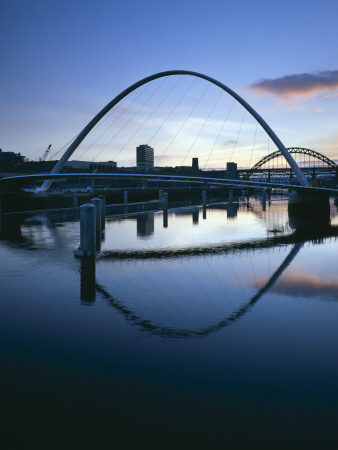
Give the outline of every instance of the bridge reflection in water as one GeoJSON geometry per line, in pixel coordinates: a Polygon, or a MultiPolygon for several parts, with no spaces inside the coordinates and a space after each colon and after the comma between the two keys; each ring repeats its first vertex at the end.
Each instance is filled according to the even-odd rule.
{"type": "Polygon", "coordinates": [[[79,224],[75,211],[2,215],[0,238],[2,261],[0,324],[3,389],[2,406],[6,413],[3,422],[5,431],[12,441],[21,439],[21,445],[12,448],[25,448],[25,441],[38,443],[37,448],[47,448],[52,435],[59,449],[65,441],[84,448],[91,438],[94,447],[105,448],[104,442],[114,442],[118,448],[148,448],[154,446],[164,448],[219,448],[226,441],[230,448],[251,448],[253,443],[268,442],[268,448],[287,448],[301,434],[300,448],[310,448],[314,441],[313,428],[320,443],[319,448],[335,448],[338,394],[335,387],[338,373],[337,339],[338,289],[336,266],[338,223],[337,208],[332,200],[330,215],[292,216],[285,198],[243,196],[232,203],[209,204],[204,211],[200,204],[170,209],[165,224],[161,212],[140,210],[127,217],[122,210],[107,218],[100,252],[96,258],[74,258],[73,252],[79,241],[79,224]]]}
{"type": "MultiPolygon", "coordinates": [[[[224,211],[230,220],[236,217],[238,211],[251,211],[257,216],[266,220],[271,228],[270,236],[259,238],[239,239],[228,243],[226,238],[219,243],[163,248],[118,250],[104,249],[98,259],[99,271],[109,272],[114,281],[107,283],[109,277],[105,276],[103,281],[96,281],[96,262],[94,257],[83,258],[81,262],[81,300],[89,304],[94,302],[96,297],[104,299],[130,323],[146,331],[159,336],[175,338],[190,338],[203,337],[230,325],[245,316],[265,293],[275,284],[292,262],[306,242],[338,235],[338,227],[330,225],[330,209],[324,208],[309,221],[309,211],[290,208],[286,216],[285,201],[279,217],[273,210],[270,197],[268,212],[271,217],[267,218],[266,196],[259,202],[248,201],[214,204],[207,207],[190,206],[174,210],[168,217],[168,213],[163,214],[163,228],[170,227],[171,220],[190,215],[194,225],[198,225],[200,214],[205,220],[207,208],[211,215],[218,211],[224,211]],[[193,261],[192,266],[196,266],[196,260],[201,258],[210,271],[215,270],[212,258],[218,258],[217,265],[221,266],[223,272],[222,287],[224,291],[223,300],[231,304],[231,311],[221,318],[216,318],[214,323],[190,328],[164,325],[166,318],[165,314],[157,321],[152,319],[153,310],[163,307],[166,311],[168,306],[161,297],[169,298],[167,294],[168,285],[159,286],[156,280],[160,276],[157,268],[162,265],[162,277],[171,271],[172,287],[180,299],[172,308],[178,308],[182,315],[186,292],[176,289],[177,275],[173,269],[173,265],[177,266],[189,276],[189,263],[193,261]],[[265,260],[276,249],[283,249],[282,256],[275,269],[263,280],[257,280],[254,272],[255,293],[248,291],[240,301],[238,291],[228,284],[229,274],[226,270],[227,258],[231,259],[232,271],[235,265],[234,260],[240,259],[241,271],[235,276],[241,285],[245,264],[252,265],[252,258],[257,262],[265,251],[265,260]],[[143,313],[135,299],[140,293],[130,289],[123,288],[124,296],[115,295],[116,281],[114,274],[116,271],[124,278],[130,264],[137,267],[140,262],[142,269],[132,268],[132,275],[139,271],[149,272],[146,284],[142,288],[148,293],[142,296],[149,303],[153,303],[153,309],[148,316],[143,313]],[[144,271],[146,261],[151,262],[144,271]],[[170,261],[170,267],[166,266],[165,261],[170,261]],[[114,287],[107,288],[108,283],[114,287]]],[[[150,212],[127,220],[137,220],[137,238],[146,239],[154,234],[154,213],[150,212]]],[[[196,307],[198,294],[202,297],[200,308],[207,310],[213,292],[209,285],[210,293],[203,290],[201,294],[194,290],[194,299],[190,307],[196,307]]],[[[137,285],[141,279],[132,279],[137,285]]],[[[186,283],[195,284],[190,278],[186,283]]],[[[129,283],[125,280],[116,284],[129,283]]],[[[189,311],[184,313],[189,317],[189,311]]]]}
{"type": "Polygon", "coordinates": [[[94,282],[96,291],[115,308],[122,313],[128,321],[154,334],[166,337],[182,338],[201,337],[208,335],[221,329],[231,324],[245,315],[255,304],[260,298],[278,279],[296,256],[303,244],[298,242],[293,247],[283,262],[258,292],[245,304],[233,312],[228,316],[213,325],[208,326],[197,330],[179,329],[154,324],[145,317],[140,317],[120,301],[112,296],[100,284],[95,281],[95,265],[92,258],[88,258],[92,261],[83,261],[81,269],[81,290],[85,295],[82,299],[87,298],[88,294],[92,295],[91,299],[94,300],[94,290],[93,288],[94,282]],[[87,288],[88,280],[92,280],[89,289],[87,288]]]}

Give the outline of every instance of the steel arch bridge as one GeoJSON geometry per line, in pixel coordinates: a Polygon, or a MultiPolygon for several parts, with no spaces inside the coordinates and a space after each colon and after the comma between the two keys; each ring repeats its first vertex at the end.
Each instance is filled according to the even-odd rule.
{"type": "MultiPolygon", "coordinates": [[[[324,155],[320,153],[310,149],[299,147],[291,147],[287,149],[290,154],[301,154],[308,155],[325,163],[328,167],[333,168],[338,168],[338,166],[335,162],[324,155]]],[[[261,168],[262,166],[270,161],[283,155],[280,150],[278,150],[265,156],[252,167],[249,171],[254,171],[261,168]]]]}
{"type": "MultiPolygon", "coordinates": [[[[187,70],[171,70],[154,74],[139,81],[130,86],[118,95],[105,106],[83,129],[68,148],[52,170],[50,174],[55,174],[60,173],[65,163],[84,139],[99,121],[116,105],[124,98],[132,92],[142,86],[156,79],[169,76],[180,75],[191,76],[203,79],[217,86],[233,97],[239,103],[254,117],[275,144],[290,166],[295,174],[299,183],[303,186],[309,186],[308,181],[291,155],[275,133],[260,115],[240,96],[226,85],[209,76],[200,73],[187,70]]],[[[45,180],[40,189],[43,190],[48,190],[52,184],[52,180],[45,180]]]]}

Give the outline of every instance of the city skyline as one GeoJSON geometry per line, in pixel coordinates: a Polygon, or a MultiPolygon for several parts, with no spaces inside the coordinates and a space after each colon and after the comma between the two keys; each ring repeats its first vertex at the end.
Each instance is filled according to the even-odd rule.
{"type": "MultiPolygon", "coordinates": [[[[130,0],[116,6],[105,0],[83,4],[76,0],[70,3],[34,0],[19,2],[4,0],[3,5],[1,93],[2,107],[0,126],[1,141],[0,146],[4,151],[19,152],[32,159],[38,159],[52,142],[51,156],[70,141],[110,100],[123,90],[140,79],[163,70],[184,69],[203,73],[224,83],[244,98],[267,122],[286,146],[302,146],[323,152],[332,159],[338,158],[338,134],[336,125],[338,112],[338,72],[335,62],[337,58],[337,33],[332,12],[336,4],[332,1],[307,3],[286,1],[275,10],[267,1],[241,5],[228,5],[220,1],[212,1],[207,7],[201,2],[186,1],[166,3],[147,1],[140,4],[130,0]],[[143,21],[151,25],[147,33],[141,33],[143,21]]],[[[182,140],[187,149],[178,150],[176,157],[171,157],[173,144],[166,154],[166,130],[162,127],[163,142],[147,142],[146,136],[135,136],[139,143],[147,143],[155,148],[162,157],[158,165],[180,165],[197,132],[185,128],[182,140]]],[[[231,154],[243,113],[233,118],[233,135],[225,134],[217,145],[221,156],[214,159],[225,165],[225,149],[228,142],[228,158],[231,154]]],[[[248,138],[240,142],[240,158],[248,164],[255,132],[254,125],[245,118],[243,129],[248,131],[248,138]]],[[[210,143],[201,143],[201,151],[194,146],[186,158],[199,157],[202,167],[215,140],[210,143]]],[[[213,137],[218,134],[223,118],[221,113],[211,119],[203,130],[213,137]]],[[[209,113],[210,108],[200,109],[193,121],[202,123],[209,113]]],[[[101,143],[94,151],[106,160],[114,159],[114,154],[106,154],[101,143]]],[[[128,146],[120,152],[117,165],[132,165],[132,160],[122,161],[128,146]]],[[[155,131],[162,123],[160,115],[153,117],[155,131]]],[[[218,94],[213,91],[208,97],[211,106],[218,94]]],[[[230,100],[224,100],[224,116],[229,108],[230,100]]],[[[135,145],[130,142],[130,151],[135,152],[135,145]]],[[[135,94],[134,109],[138,106],[135,94]]],[[[86,157],[95,158],[89,152],[86,157]]]]}

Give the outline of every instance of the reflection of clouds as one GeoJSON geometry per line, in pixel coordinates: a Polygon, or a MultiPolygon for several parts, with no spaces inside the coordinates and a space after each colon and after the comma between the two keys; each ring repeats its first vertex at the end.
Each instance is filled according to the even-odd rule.
{"type": "MultiPolygon", "coordinates": [[[[319,297],[327,299],[330,298],[338,301],[338,281],[326,280],[320,278],[314,274],[297,274],[289,273],[284,275],[274,286],[271,290],[273,292],[295,296],[310,297],[319,297]]],[[[257,280],[259,285],[263,285],[265,281],[261,280],[257,280]]]]}

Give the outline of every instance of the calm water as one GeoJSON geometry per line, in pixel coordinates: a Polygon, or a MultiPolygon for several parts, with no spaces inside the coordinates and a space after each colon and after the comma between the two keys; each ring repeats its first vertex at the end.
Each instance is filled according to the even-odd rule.
{"type": "Polygon", "coordinates": [[[209,206],[206,211],[196,205],[170,211],[167,218],[160,212],[149,212],[129,217],[108,217],[100,254],[95,260],[75,258],[73,252],[79,244],[79,223],[73,213],[2,216],[0,239],[1,259],[0,296],[1,371],[2,448],[122,448],[184,449],[197,448],[295,448],[338,449],[338,279],[337,275],[338,235],[337,209],[332,200],[330,218],[314,210],[312,220],[289,216],[287,199],[273,199],[265,203],[253,197],[233,204],[222,203],[209,206]]]}

